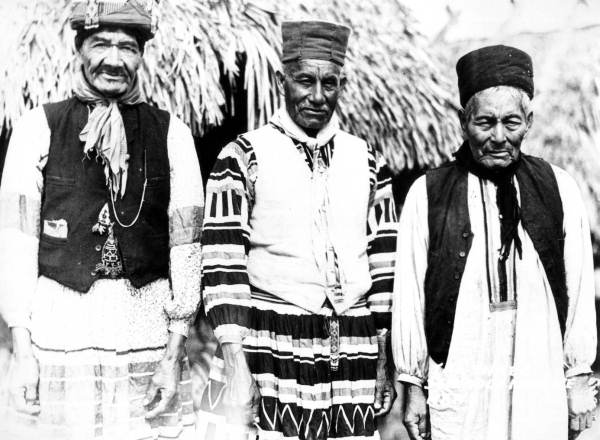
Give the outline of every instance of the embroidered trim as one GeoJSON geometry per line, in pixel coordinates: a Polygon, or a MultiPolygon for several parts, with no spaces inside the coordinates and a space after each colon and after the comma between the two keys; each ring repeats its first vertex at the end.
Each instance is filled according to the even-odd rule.
{"type": "Polygon", "coordinates": [[[85,29],[91,29],[99,27],[99,7],[98,0],[88,0],[87,5],[85,17],[85,23],[84,25],[85,29]]]}

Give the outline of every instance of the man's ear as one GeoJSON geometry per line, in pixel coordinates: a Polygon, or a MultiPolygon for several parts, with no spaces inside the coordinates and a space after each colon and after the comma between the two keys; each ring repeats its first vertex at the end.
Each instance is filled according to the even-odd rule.
{"type": "Polygon", "coordinates": [[[285,91],[284,87],[285,75],[281,69],[276,72],[277,88],[280,95],[284,95],[285,94],[284,89],[285,91]]]}
{"type": "Polygon", "coordinates": [[[533,111],[530,111],[528,115],[527,116],[527,132],[529,131],[533,123],[533,111]]]}
{"type": "Polygon", "coordinates": [[[344,94],[346,89],[347,81],[347,79],[345,75],[342,75],[340,79],[340,95],[344,94]]]}
{"type": "Polygon", "coordinates": [[[458,115],[463,135],[466,139],[467,127],[467,117],[465,112],[463,108],[458,110],[458,115]]]}

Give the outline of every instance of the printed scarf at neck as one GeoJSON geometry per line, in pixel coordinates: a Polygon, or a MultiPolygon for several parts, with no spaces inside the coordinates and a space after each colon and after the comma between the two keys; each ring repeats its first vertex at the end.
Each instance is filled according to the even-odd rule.
{"type": "Polygon", "coordinates": [[[88,121],[80,134],[80,139],[84,144],[84,153],[88,158],[94,149],[97,157],[103,162],[106,181],[115,199],[118,193],[123,198],[127,182],[128,156],[125,128],[118,104],[133,105],[143,102],[140,91],[137,76],[128,91],[123,95],[116,98],[106,98],[90,86],[81,69],[75,77],[74,92],[75,96],[84,103],[91,105],[93,109],[89,115],[88,121]]]}
{"type": "Polygon", "coordinates": [[[517,197],[517,193],[513,181],[516,172],[521,163],[521,156],[514,162],[507,167],[497,171],[490,170],[474,160],[471,150],[468,143],[464,142],[455,155],[458,164],[463,166],[470,172],[480,178],[492,181],[497,186],[496,199],[496,203],[500,214],[501,226],[501,259],[505,262],[509,254],[513,241],[515,248],[520,258],[522,252],[521,240],[518,235],[518,226],[521,219],[521,212],[517,197]]]}

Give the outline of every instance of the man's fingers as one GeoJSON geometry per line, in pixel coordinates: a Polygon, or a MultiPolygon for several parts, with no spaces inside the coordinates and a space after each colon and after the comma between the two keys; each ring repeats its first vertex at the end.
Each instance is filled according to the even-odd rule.
{"type": "Polygon", "coordinates": [[[374,409],[377,411],[381,409],[383,401],[383,394],[382,387],[376,386],[375,393],[374,405],[374,409]]]}
{"type": "Polygon", "coordinates": [[[583,429],[588,429],[592,427],[593,421],[593,416],[591,411],[590,411],[586,413],[584,417],[585,423],[585,428],[583,429]]]}
{"type": "Polygon", "coordinates": [[[153,381],[151,381],[147,388],[145,397],[143,403],[144,406],[147,406],[151,404],[155,399],[157,395],[159,388],[153,381]]]}
{"type": "Polygon", "coordinates": [[[380,405],[379,409],[378,411],[376,405],[375,408],[376,410],[375,415],[377,417],[382,416],[388,413],[391,408],[392,404],[392,394],[390,390],[386,390],[383,394],[380,405]]]}
{"type": "Polygon", "coordinates": [[[146,419],[150,419],[155,417],[161,414],[166,411],[171,401],[175,394],[175,391],[169,391],[162,389],[161,392],[161,396],[160,400],[156,406],[148,411],[145,416],[146,419]]]}
{"type": "Polygon", "coordinates": [[[35,398],[27,400],[25,395],[26,391],[26,387],[22,387],[17,389],[12,389],[11,394],[15,409],[19,412],[26,414],[33,415],[38,415],[40,412],[40,408],[39,404],[35,398]]]}
{"type": "Polygon", "coordinates": [[[250,405],[250,424],[259,423],[259,415],[260,397],[260,393],[255,385],[251,391],[252,395],[250,405]]]}
{"type": "Polygon", "coordinates": [[[427,417],[424,413],[423,415],[420,416],[418,424],[419,431],[419,435],[420,433],[422,439],[426,439],[429,438],[429,433],[427,417]]]}
{"type": "Polygon", "coordinates": [[[25,391],[24,395],[25,399],[29,404],[38,400],[38,395],[37,386],[35,385],[28,385],[25,387],[25,391]]]}
{"type": "Polygon", "coordinates": [[[417,421],[405,421],[405,427],[411,440],[419,440],[421,439],[418,426],[416,422],[417,421]]]}
{"type": "Polygon", "coordinates": [[[572,416],[570,417],[569,428],[573,431],[577,432],[581,431],[580,426],[580,416],[578,415],[574,416],[572,416]]]}
{"type": "Polygon", "coordinates": [[[382,407],[382,411],[385,415],[391,409],[393,401],[393,391],[389,390],[385,393],[382,407]]]}

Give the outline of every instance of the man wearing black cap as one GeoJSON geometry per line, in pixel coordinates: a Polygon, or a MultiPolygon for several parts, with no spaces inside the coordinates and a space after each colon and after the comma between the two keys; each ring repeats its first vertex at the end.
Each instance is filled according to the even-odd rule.
{"type": "Polygon", "coordinates": [[[80,64],[74,79],[73,95],[69,99],[40,106],[26,113],[14,127],[0,189],[0,310],[12,330],[14,353],[10,378],[11,416],[33,428],[35,438],[78,439],[134,439],[181,438],[193,432],[194,416],[184,342],[200,301],[200,231],[203,202],[202,181],[191,132],[179,119],[144,102],[138,78],[144,46],[156,30],[154,2],[138,0],[76,0],[73,6],[71,25],[76,32],[75,46],[80,64]]]}
{"type": "Polygon", "coordinates": [[[208,182],[203,244],[203,297],[208,317],[221,346],[201,406],[214,417],[199,417],[207,424],[203,439],[244,433],[245,418],[235,418],[236,407],[250,410],[251,398],[255,397],[255,414],[246,414],[257,427],[260,439],[283,439],[372,438],[377,436],[375,418],[388,412],[393,399],[385,353],[391,306],[395,241],[395,212],[389,175],[378,154],[363,141],[341,130],[334,112],[345,81],[342,71],[350,29],[337,24],[317,21],[283,23],[283,71],[278,73],[278,81],[285,103],[267,125],[243,135],[223,149],[208,182]]]}
{"type": "Polygon", "coordinates": [[[534,90],[531,58],[519,49],[505,46],[490,46],[468,53],[456,63],[462,109],[460,117],[465,141],[455,154],[455,160],[417,180],[408,193],[400,221],[393,317],[393,350],[397,369],[408,393],[404,421],[412,439],[431,437],[435,440],[505,439],[524,440],[565,440],[569,431],[578,432],[590,427],[596,397],[589,377],[596,352],[593,271],[590,233],[579,191],[571,177],[564,171],[540,159],[521,153],[521,145],[532,123],[531,100],[534,90]]]}

